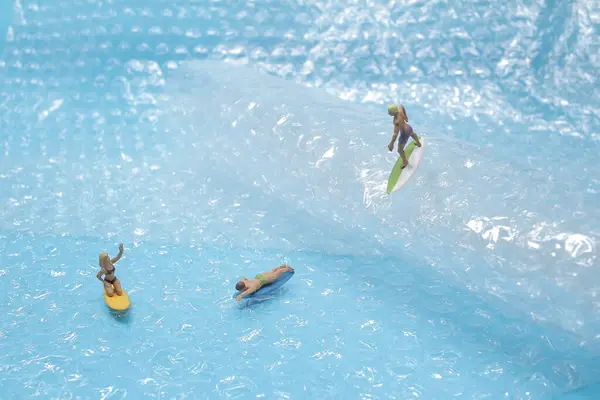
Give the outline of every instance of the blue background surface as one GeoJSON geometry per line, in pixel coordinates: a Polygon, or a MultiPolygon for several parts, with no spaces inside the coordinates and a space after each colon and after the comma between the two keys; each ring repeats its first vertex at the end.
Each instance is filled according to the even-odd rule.
{"type": "Polygon", "coordinates": [[[46,398],[268,398],[531,399],[599,397],[600,356],[599,191],[600,92],[598,88],[600,11],[597,2],[377,1],[77,1],[18,2],[0,2],[0,287],[6,298],[0,308],[0,390],[9,400],[36,395],[46,398]],[[412,127],[427,138],[426,154],[417,174],[403,190],[386,197],[386,179],[398,155],[385,149],[392,131],[385,107],[390,101],[405,104],[412,127]],[[269,270],[284,261],[297,270],[277,299],[239,311],[230,296],[237,277],[269,270]],[[127,315],[112,315],[102,300],[102,287],[95,277],[99,252],[115,255],[120,241],[126,249],[117,272],[133,303],[127,315]]]}

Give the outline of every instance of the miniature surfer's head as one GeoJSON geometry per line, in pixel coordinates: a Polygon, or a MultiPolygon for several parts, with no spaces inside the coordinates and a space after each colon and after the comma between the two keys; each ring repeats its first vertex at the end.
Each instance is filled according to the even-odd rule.
{"type": "Polygon", "coordinates": [[[399,114],[400,114],[401,117],[403,121],[408,122],[408,118],[406,112],[405,107],[402,105],[399,106],[395,104],[392,104],[388,106],[388,113],[389,115],[394,117],[399,114]]]}
{"type": "Polygon", "coordinates": [[[237,291],[242,291],[246,289],[246,286],[244,282],[241,281],[237,283],[235,287],[237,291]]]}
{"type": "Polygon", "coordinates": [[[108,253],[104,252],[99,255],[99,263],[100,267],[103,267],[109,264],[110,263],[110,259],[108,253]]]}

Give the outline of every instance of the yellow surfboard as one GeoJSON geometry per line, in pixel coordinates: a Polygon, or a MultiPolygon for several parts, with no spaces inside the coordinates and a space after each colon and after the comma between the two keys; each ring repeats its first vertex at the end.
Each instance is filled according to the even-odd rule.
{"type": "Polygon", "coordinates": [[[130,305],[130,301],[128,296],[125,290],[123,288],[121,296],[117,295],[116,293],[111,297],[107,296],[106,290],[103,290],[104,296],[105,301],[108,306],[109,307],[114,310],[121,311],[126,310],[130,305]]]}

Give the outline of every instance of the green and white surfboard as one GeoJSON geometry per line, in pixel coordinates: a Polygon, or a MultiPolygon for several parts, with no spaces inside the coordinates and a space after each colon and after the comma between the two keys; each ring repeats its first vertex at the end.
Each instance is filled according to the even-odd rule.
{"type": "Polygon", "coordinates": [[[405,149],[405,154],[408,160],[408,164],[403,170],[401,167],[403,162],[401,157],[399,157],[392,170],[388,179],[387,192],[388,195],[404,186],[412,176],[420,164],[421,162],[425,145],[424,142],[423,137],[419,137],[422,147],[417,147],[414,141],[410,142],[405,149]]]}

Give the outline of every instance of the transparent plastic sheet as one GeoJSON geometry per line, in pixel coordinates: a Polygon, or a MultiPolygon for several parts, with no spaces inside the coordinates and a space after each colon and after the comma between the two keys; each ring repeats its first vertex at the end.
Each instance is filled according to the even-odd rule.
{"type": "MultiPolygon", "coordinates": [[[[404,254],[422,257],[434,268],[459,281],[474,291],[497,296],[537,320],[550,322],[581,335],[582,344],[594,345],[598,321],[594,316],[599,306],[595,295],[600,281],[595,275],[598,210],[593,207],[593,181],[589,177],[569,177],[574,164],[587,165],[591,161],[585,157],[569,160],[570,164],[555,168],[523,171],[477,147],[446,139],[440,134],[430,134],[425,157],[417,175],[406,187],[390,196],[385,195],[386,178],[397,155],[388,153],[389,122],[385,116],[374,118],[370,108],[343,104],[332,97],[322,96],[270,77],[261,76],[246,68],[205,62],[185,65],[174,76],[165,103],[173,106],[162,117],[181,150],[192,143],[194,150],[180,152],[177,158],[191,157],[197,173],[219,177],[223,197],[231,199],[243,194],[247,188],[259,189],[264,196],[282,204],[284,210],[292,210],[297,218],[281,215],[276,237],[284,238],[296,247],[353,254],[394,254],[402,258],[404,254]],[[312,236],[299,236],[298,226],[311,226],[312,236]],[[196,159],[199,149],[209,149],[210,157],[196,159]],[[186,132],[178,141],[175,126],[186,132]]],[[[247,229],[241,228],[234,240],[238,243],[250,240],[256,245],[270,245],[264,236],[259,244],[246,235],[247,229]]],[[[235,221],[260,221],[243,208],[235,221]]],[[[235,207],[220,208],[223,215],[235,215],[235,207]]],[[[209,205],[199,206],[199,216],[208,211],[209,205]]]]}
{"type": "MultiPolygon", "coordinates": [[[[542,324],[550,322],[578,334],[578,342],[592,349],[597,331],[598,172],[596,167],[598,121],[596,85],[598,63],[593,4],[583,1],[563,5],[507,3],[388,3],[284,2],[238,3],[212,1],[210,7],[189,3],[152,5],[131,3],[15,3],[0,62],[0,128],[3,140],[0,187],[2,229],[43,239],[55,235],[123,239],[143,248],[150,243],[212,244],[226,248],[276,249],[285,253],[303,247],[336,254],[392,254],[413,267],[443,271],[449,283],[501,297],[504,308],[514,307],[542,324]],[[444,137],[428,149],[444,168],[428,164],[407,187],[412,201],[382,199],[380,186],[394,157],[384,154],[390,123],[381,115],[386,101],[405,101],[416,130],[444,137]],[[381,104],[360,106],[335,101],[315,93],[221,64],[210,65],[188,79],[178,74],[176,61],[208,57],[236,60],[307,85],[318,86],[345,100],[381,104]],[[251,150],[263,158],[250,159],[242,143],[229,144],[247,133],[230,125],[240,115],[260,133],[251,150]],[[268,158],[279,149],[273,136],[284,136],[285,157],[268,158]],[[322,139],[294,144],[285,138],[319,134],[322,139]],[[494,144],[491,150],[465,145],[466,138],[494,144]],[[263,105],[240,112],[238,99],[263,105]],[[215,94],[215,101],[202,100],[203,89],[215,94]],[[302,204],[299,199],[308,187],[315,188],[302,204]],[[333,145],[335,154],[315,166],[333,145]],[[375,150],[357,150],[364,141],[375,150]],[[264,179],[254,179],[258,172],[267,170],[264,179]],[[168,94],[157,109],[159,94],[168,94]],[[498,143],[510,144],[510,155],[498,143]],[[183,106],[173,111],[169,100],[183,106]],[[278,98],[268,97],[269,90],[277,91],[278,98]],[[204,155],[203,143],[214,152],[204,155]],[[447,140],[448,132],[461,140],[447,140]],[[290,175],[302,163],[298,176],[290,175]],[[418,207],[419,218],[409,214],[418,207]],[[294,132],[289,124],[302,124],[294,132]],[[221,139],[216,131],[231,135],[221,139]]],[[[37,301],[53,304],[46,291],[33,287],[37,301]]],[[[36,244],[37,259],[45,257],[45,244],[36,244]]],[[[31,260],[18,258],[20,268],[31,260]]],[[[15,254],[8,242],[5,253],[15,254]]]]}
{"type": "MultiPolygon", "coordinates": [[[[416,177],[401,191],[385,196],[386,177],[397,156],[387,151],[389,119],[375,107],[353,105],[274,77],[257,74],[249,68],[209,61],[182,65],[153,94],[156,104],[153,118],[131,127],[124,125],[110,131],[93,119],[82,122],[80,126],[100,132],[91,142],[84,139],[85,132],[73,136],[59,134],[59,140],[53,140],[51,125],[61,128],[71,118],[64,103],[61,115],[45,123],[46,133],[41,130],[41,151],[27,146],[28,157],[16,159],[1,183],[8,208],[3,211],[5,227],[60,234],[116,236],[138,240],[203,243],[287,250],[306,249],[334,254],[415,256],[476,293],[493,294],[537,320],[556,324],[581,336],[582,344],[595,344],[598,278],[595,272],[598,210],[593,206],[598,183],[597,172],[588,168],[586,176],[572,176],[572,170],[591,164],[588,153],[548,170],[541,165],[524,170],[522,165],[494,157],[491,152],[429,131],[425,158],[416,177]],[[31,199],[31,188],[44,186],[53,181],[52,190],[31,199]]],[[[31,135],[14,142],[33,141],[31,135]]]]}

